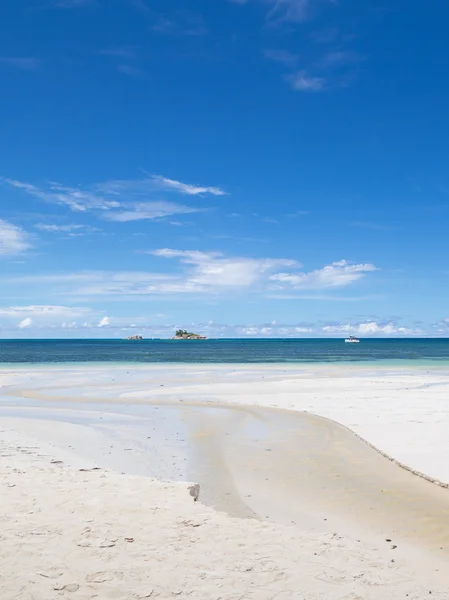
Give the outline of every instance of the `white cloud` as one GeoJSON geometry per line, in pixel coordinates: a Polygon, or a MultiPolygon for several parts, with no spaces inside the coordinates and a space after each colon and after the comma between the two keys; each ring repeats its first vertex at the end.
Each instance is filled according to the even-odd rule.
{"type": "Polygon", "coordinates": [[[309,75],[303,70],[294,73],[286,75],[285,79],[287,80],[293,89],[299,91],[312,92],[316,92],[324,90],[326,86],[326,80],[321,77],[315,77],[309,75]]]}
{"type": "Polygon", "coordinates": [[[133,78],[139,78],[144,76],[144,71],[138,67],[134,66],[135,65],[124,64],[120,64],[116,67],[118,72],[133,78]]]}
{"type": "Polygon", "coordinates": [[[194,208],[171,202],[160,201],[158,202],[152,202],[135,204],[131,209],[106,213],[104,217],[108,220],[119,222],[126,222],[138,220],[153,220],[177,214],[187,214],[199,212],[203,209],[194,208]]]}
{"type": "Polygon", "coordinates": [[[26,306],[13,306],[0,308],[0,317],[13,317],[31,315],[35,318],[42,317],[55,317],[55,318],[79,316],[91,312],[90,308],[47,305],[30,305],[26,306]]]}
{"type": "Polygon", "coordinates": [[[4,220],[0,219],[0,256],[3,255],[8,256],[15,255],[27,250],[32,247],[30,241],[29,235],[24,230],[17,226],[4,220]]]}
{"type": "MultiPolygon", "coordinates": [[[[354,325],[343,323],[323,326],[321,322],[277,323],[267,323],[229,324],[217,323],[211,320],[197,323],[190,323],[174,321],[161,323],[154,320],[155,315],[149,316],[143,317],[132,317],[103,318],[103,327],[96,319],[84,321],[67,321],[46,325],[25,320],[22,329],[33,328],[29,330],[38,338],[45,337],[56,337],[121,338],[136,332],[147,338],[166,338],[171,337],[176,329],[186,326],[210,338],[258,338],[269,337],[276,338],[345,337],[350,334],[356,334],[365,337],[412,337],[421,336],[426,333],[420,329],[398,325],[392,321],[383,321],[367,320],[354,325]]],[[[14,324],[13,328],[2,328],[2,335],[16,337],[18,325],[14,324]]],[[[441,333],[433,331],[433,335],[441,333]]]]}
{"type": "Polygon", "coordinates": [[[423,330],[416,328],[415,329],[398,325],[392,322],[377,322],[371,320],[352,325],[345,323],[347,324],[328,325],[321,328],[323,332],[331,334],[356,334],[368,336],[407,336],[420,335],[424,334],[423,330]]]}
{"type": "Polygon", "coordinates": [[[226,192],[220,188],[216,187],[201,186],[184,183],[158,175],[153,175],[151,178],[155,185],[161,189],[169,190],[181,193],[181,194],[192,195],[211,194],[217,196],[221,196],[226,195],[226,192]]]}
{"type": "MultiPolygon", "coordinates": [[[[154,219],[176,214],[191,213],[198,212],[203,209],[183,205],[152,197],[163,192],[174,192],[191,196],[199,196],[206,194],[220,196],[227,193],[217,187],[210,187],[187,184],[160,176],[155,175],[136,180],[113,180],[92,184],[86,187],[69,187],[56,182],[48,182],[43,187],[13,179],[3,178],[2,182],[31,196],[47,202],[66,206],[75,212],[95,211],[103,218],[114,221],[127,221],[143,219],[154,219]]],[[[49,226],[40,223],[39,228],[50,231],[49,226]]],[[[52,226],[52,230],[56,231],[56,226],[52,226]]]]}
{"type": "Polygon", "coordinates": [[[82,212],[93,209],[102,210],[109,210],[119,207],[120,203],[114,199],[108,199],[95,192],[78,188],[64,186],[58,183],[52,182],[43,188],[16,180],[8,179],[4,179],[3,181],[16,189],[20,189],[27,193],[44,201],[68,206],[71,210],[82,212]]]}
{"type": "MultiPolygon", "coordinates": [[[[257,0],[260,2],[266,4],[269,10],[268,17],[271,20],[278,21],[303,22],[309,18],[312,6],[317,4],[317,0],[257,0]]],[[[230,0],[237,4],[245,4],[250,2],[252,0],[230,0]]]]}
{"type": "Polygon", "coordinates": [[[59,225],[38,223],[34,226],[38,229],[45,232],[58,233],[69,233],[82,230],[91,232],[99,230],[88,225],[77,224],[59,225]]]}
{"type": "Polygon", "coordinates": [[[220,289],[228,287],[247,288],[257,284],[276,268],[298,265],[296,261],[288,259],[259,259],[236,257],[228,258],[219,253],[194,251],[183,251],[168,249],[161,249],[153,252],[156,256],[168,258],[179,258],[182,263],[192,266],[187,281],[191,286],[205,289],[212,288],[220,289]]]}
{"type": "Polygon", "coordinates": [[[178,250],[164,248],[146,253],[165,259],[178,260],[180,268],[167,273],[132,271],[117,272],[103,271],[91,271],[15,278],[3,281],[33,286],[52,285],[55,293],[80,297],[106,295],[110,298],[124,296],[169,295],[182,300],[184,294],[212,295],[238,293],[262,294],[269,297],[290,290],[323,290],[331,288],[348,286],[376,269],[373,264],[351,264],[346,261],[340,261],[311,272],[297,271],[301,265],[295,260],[279,258],[228,257],[218,252],[206,252],[195,250],[178,250]]]}
{"type": "Polygon", "coordinates": [[[375,266],[371,264],[351,264],[344,259],[326,266],[321,269],[306,273],[280,273],[270,276],[271,280],[279,283],[279,289],[289,286],[294,289],[321,289],[344,286],[348,285],[364,277],[369,272],[377,270],[375,266]]]}
{"type": "Polygon", "coordinates": [[[33,323],[33,320],[30,318],[28,317],[24,319],[18,324],[18,328],[20,329],[23,329],[31,327],[33,323]]]}
{"type": "Polygon", "coordinates": [[[99,321],[98,326],[100,328],[105,327],[110,325],[110,321],[109,317],[105,316],[99,321]]]}
{"type": "Polygon", "coordinates": [[[323,68],[330,68],[339,67],[359,62],[362,60],[362,56],[352,51],[337,51],[326,54],[320,62],[320,66],[323,68]]]}
{"type": "Polygon", "coordinates": [[[92,0],[54,0],[52,4],[53,7],[58,8],[63,8],[68,9],[82,7],[92,3],[92,0]]]}

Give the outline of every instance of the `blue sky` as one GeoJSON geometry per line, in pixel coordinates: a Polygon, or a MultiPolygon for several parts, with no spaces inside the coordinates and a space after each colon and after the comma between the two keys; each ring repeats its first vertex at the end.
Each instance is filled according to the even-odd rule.
{"type": "Polygon", "coordinates": [[[293,336],[342,336],[350,332],[366,336],[449,335],[448,217],[449,213],[449,78],[449,6],[446,2],[323,0],[61,0],[5,0],[0,7],[0,152],[0,337],[122,337],[140,332],[146,337],[167,337],[180,326],[214,337],[293,336]]]}

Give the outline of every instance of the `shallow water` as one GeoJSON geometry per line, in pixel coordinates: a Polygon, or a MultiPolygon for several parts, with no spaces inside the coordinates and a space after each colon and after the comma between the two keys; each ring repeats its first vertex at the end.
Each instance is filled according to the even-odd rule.
{"type": "Polygon", "coordinates": [[[302,363],[365,363],[374,364],[380,362],[384,365],[397,365],[418,364],[423,366],[443,363],[449,365],[449,339],[363,339],[360,344],[345,344],[343,339],[231,339],[198,341],[160,340],[127,341],[123,340],[0,340],[0,365],[14,364],[95,363],[127,364],[146,363],[214,363],[227,364],[244,363],[248,364],[265,363],[297,364],[302,363]]]}

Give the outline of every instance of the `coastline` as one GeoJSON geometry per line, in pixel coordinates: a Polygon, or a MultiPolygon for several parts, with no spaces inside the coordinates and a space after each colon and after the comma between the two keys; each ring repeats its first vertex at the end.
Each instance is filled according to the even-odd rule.
{"type": "Polygon", "coordinates": [[[445,449],[449,447],[449,413],[446,408],[446,390],[449,383],[449,369],[390,369],[318,365],[287,368],[283,365],[150,365],[134,367],[124,365],[119,368],[94,365],[44,367],[38,366],[28,369],[0,371],[0,383],[19,402],[21,398],[41,402],[53,402],[139,404],[191,402],[252,405],[309,412],[332,420],[347,427],[377,449],[403,465],[432,479],[449,484],[449,461],[445,449]]]}
{"type": "MultiPolygon", "coordinates": [[[[412,475],[369,447],[369,443],[385,454],[407,452],[408,466],[416,469],[415,457],[420,459],[426,470],[437,469],[444,477],[449,417],[445,407],[445,391],[449,381],[449,370],[344,368],[339,365],[297,366],[285,369],[283,365],[146,365],[114,367],[94,366],[74,365],[0,371],[0,439],[9,440],[13,448],[33,447],[38,454],[64,461],[64,468],[76,479],[74,469],[99,467],[126,474],[119,485],[133,486],[136,475],[175,481],[164,488],[169,496],[192,481],[199,482],[203,490],[199,501],[226,513],[226,529],[236,517],[255,524],[252,542],[257,545],[258,525],[268,525],[283,537],[285,526],[315,542],[334,533],[355,553],[370,547],[371,560],[399,561],[435,582],[446,584],[441,562],[449,551],[449,492],[412,475]]],[[[55,473],[38,472],[29,464],[29,476],[55,479],[55,473]]],[[[362,598],[384,598],[380,593],[370,596],[364,587],[362,598]]],[[[378,565],[370,575],[384,576],[378,565]]],[[[359,568],[369,569],[362,559],[361,552],[359,568]]],[[[390,598],[402,597],[391,589],[390,598]]],[[[308,599],[317,590],[312,585],[308,599]]]]}

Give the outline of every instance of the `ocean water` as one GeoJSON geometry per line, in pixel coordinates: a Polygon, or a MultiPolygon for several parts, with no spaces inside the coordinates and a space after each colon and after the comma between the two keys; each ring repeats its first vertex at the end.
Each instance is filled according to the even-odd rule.
{"type": "Polygon", "coordinates": [[[107,340],[0,340],[0,365],[20,364],[89,363],[219,363],[385,363],[397,364],[401,363],[419,365],[434,364],[442,366],[445,362],[449,367],[449,339],[362,339],[360,344],[346,344],[343,339],[302,339],[210,340],[203,341],[185,340],[145,340],[141,341],[107,340]]]}

